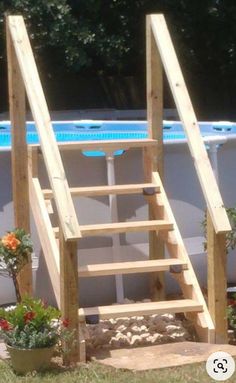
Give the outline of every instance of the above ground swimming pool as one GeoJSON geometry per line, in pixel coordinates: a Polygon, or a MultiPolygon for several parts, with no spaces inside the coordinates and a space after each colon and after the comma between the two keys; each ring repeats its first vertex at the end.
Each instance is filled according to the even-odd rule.
{"type": "MultiPolygon", "coordinates": [[[[137,139],[142,139],[147,138],[147,121],[106,121],[84,120],[79,120],[77,121],[54,121],[52,123],[57,142],[101,140],[137,139]]],[[[221,121],[223,122],[199,122],[201,132],[203,137],[221,135],[231,135],[236,133],[236,123],[221,121]]],[[[186,139],[181,123],[176,121],[164,121],[163,125],[164,141],[177,140],[175,141],[186,139]]],[[[3,150],[10,149],[11,145],[11,129],[9,121],[2,121],[0,124],[0,149],[3,150]]],[[[37,131],[33,122],[27,122],[27,142],[31,144],[35,144],[39,142],[37,131]]],[[[105,155],[101,152],[90,152],[83,152],[87,155],[105,155]]],[[[121,154],[123,150],[115,152],[115,154],[121,154]]]]}

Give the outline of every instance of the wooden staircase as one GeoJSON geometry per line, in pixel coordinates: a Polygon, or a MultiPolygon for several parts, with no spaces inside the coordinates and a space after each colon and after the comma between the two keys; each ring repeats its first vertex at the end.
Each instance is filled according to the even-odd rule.
{"type": "MultiPolygon", "coordinates": [[[[213,342],[217,341],[221,343],[227,341],[226,299],[225,234],[231,230],[224,206],[201,136],[197,121],[163,15],[152,15],[147,17],[147,91],[148,139],[133,140],[72,142],[57,145],[53,131],[49,113],[24,22],[22,16],[7,16],[7,43],[9,86],[9,98],[13,140],[12,145],[13,191],[15,215],[15,225],[28,230],[30,225],[29,202],[32,210],[56,300],[64,318],[69,319],[69,328],[74,331],[77,342],[70,343],[71,349],[67,357],[68,362],[86,360],[85,343],[83,336],[83,329],[88,315],[97,315],[102,318],[139,315],[168,312],[175,313],[185,313],[186,317],[192,320],[201,341],[213,342]],[[196,170],[208,208],[208,224],[210,283],[208,298],[214,319],[213,323],[186,250],[162,183],[163,176],[162,83],[162,62],[165,70],[186,135],[196,170]],[[69,188],[59,150],[99,150],[111,153],[118,149],[131,150],[143,150],[144,183],[136,184],[69,188]],[[127,305],[103,306],[80,308],[78,298],[78,279],[85,277],[139,273],[150,273],[153,302],[127,305]],[[78,265],[77,250],[77,242],[83,237],[134,231],[149,231],[149,260],[142,261],[110,263],[82,266],[78,265]],[[148,221],[128,222],[116,222],[92,225],[80,225],[72,200],[73,196],[93,196],[142,193],[148,203],[149,217],[148,221]],[[25,138],[25,90],[40,139],[40,146],[27,146],[25,138]],[[164,295],[163,272],[169,272],[180,285],[184,299],[173,301],[166,301],[164,295]],[[45,164],[51,189],[43,190],[39,180],[37,162],[41,153],[45,164]],[[56,212],[58,217],[58,227],[53,227],[51,220],[53,212],[51,199],[54,199],[56,212]],[[164,245],[169,257],[165,258],[164,245]],[[216,338],[214,323],[217,329],[216,338]]],[[[19,280],[21,292],[32,293],[32,272],[29,265],[20,273],[19,280]]]]}
{"type": "MultiPolygon", "coordinates": [[[[83,266],[78,265],[78,278],[84,278],[128,274],[149,273],[157,276],[164,272],[169,272],[178,282],[182,291],[184,299],[172,301],[161,300],[146,303],[120,304],[105,306],[78,308],[79,325],[82,330],[86,324],[86,317],[97,315],[99,319],[127,316],[159,314],[164,313],[185,313],[186,317],[192,320],[201,341],[213,342],[214,336],[214,327],[182,239],[158,172],[153,171],[150,182],[136,184],[105,186],[75,187],[70,189],[71,195],[78,197],[82,196],[93,197],[114,194],[142,194],[146,200],[153,219],[142,221],[107,223],[101,224],[79,225],[80,234],[81,238],[91,236],[108,235],[138,231],[148,231],[154,233],[156,240],[164,242],[168,253],[169,257],[158,259],[161,254],[154,254],[154,259],[139,261],[119,262],[90,264],[83,266]]],[[[43,251],[47,255],[46,259],[54,260],[55,265],[59,263],[59,246],[60,228],[51,225],[53,191],[48,189],[42,189],[35,172],[30,179],[30,192],[31,206],[36,223],[43,251]]],[[[48,263],[48,268],[54,289],[55,295],[60,306],[60,298],[58,292],[58,282],[60,278],[60,267],[57,265],[57,275],[55,279],[55,269],[48,263]]],[[[80,360],[86,360],[85,343],[82,337],[83,331],[80,331],[80,360]]],[[[123,148],[123,144],[118,141],[109,142],[112,149],[123,148]]],[[[31,147],[31,162],[38,151],[38,147],[31,147]]],[[[135,142],[129,142],[130,148],[135,149],[135,142]]],[[[99,141],[99,147],[103,150],[103,141],[99,141]]],[[[109,146],[106,141],[105,146],[108,151],[109,146]]],[[[145,140],[141,145],[145,147],[145,140]]],[[[137,148],[140,150],[140,141],[137,148]]],[[[31,169],[36,167],[32,165],[31,169]]]]}

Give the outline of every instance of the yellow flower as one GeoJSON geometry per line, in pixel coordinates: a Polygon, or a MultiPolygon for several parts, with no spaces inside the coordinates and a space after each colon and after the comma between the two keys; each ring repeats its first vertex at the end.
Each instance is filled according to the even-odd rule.
{"type": "Polygon", "coordinates": [[[2,241],[1,239],[3,246],[4,246],[10,250],[11,250],[15,251],[17,247],[18,247],[21,242],[17,239],[14,233],[9,233],[3,237],[2,236],[2,241]]]}

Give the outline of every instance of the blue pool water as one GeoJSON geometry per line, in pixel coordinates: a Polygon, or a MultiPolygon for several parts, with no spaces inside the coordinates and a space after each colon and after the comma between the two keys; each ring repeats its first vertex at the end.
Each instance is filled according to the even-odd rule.
{"type": "MultiPolygon", "coordinates": [[[[134,139],[142,139],[147,138],[147,122],[143,121],[107,121],[81,120],[79,121],[70,121],[66,122],[62,121],[53,122],[53,129],[58,142],[76,141],[105,140],[134,139]]],[[[203,136],[216,135],[236,134],[236,123],[224,122],[200,122],[199,125],[203,136]]],[[[174,121],[163,121],[163,132],[164,140],[178,140],[186,138],[181,123],[174,121]]],[[[9,148],[11,145],[11,130],[9,121],[2,121],[0,124],[0,148],[9,148]]],[[[35,144],[39,142],[38,137],[34,123],[30,122],[27,122],[27,142],[31,144],[35,144]]],[[[101,152],[86,152],[85,155],[101,155],[101,152]]],[[[123,151],[117,151],[116,154],[120,154],[123,151]]]]}

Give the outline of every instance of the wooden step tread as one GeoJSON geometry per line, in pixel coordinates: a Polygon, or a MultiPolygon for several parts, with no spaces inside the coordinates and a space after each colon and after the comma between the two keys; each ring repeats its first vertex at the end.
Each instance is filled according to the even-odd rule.
{"type": "MultiPolygon", "coordinates": [[[[122,222],[114,223],[98,224],[84,225],[80,225],[80,230],[82,237],[88,236],[92,236],[110,234],[128,232],[146,231],[173,230],[173,224],[168,221],[164,220],[152,220],[148,221],[136,221],[122,222]]],[[[54,228],[54,232],[57,237],[59,228],[54,228]]]]}
{"type": "Polygon", "coordinates": [[[110,275],[123,274],[139,273],[146,272],[163,271],[167,271],[171,270],[171,267],[176,266],[180,266],[185,269],[187,268],[187,263],[181,260],[177,259],[163,259],[159,260],[155,260],[135,261],[114,263],[96,264],[87,265],[83,266],[80,266],[78,272],[80,277],[89,277],[110,275]]]}
{"type": "MultiPolygon", "coordinates": [[[[98,196],[114,194],[118,195],[121,194],[131,194],[142,193],[147,194],[158,193],[160,190],[159,186],[153,183],[141,183],[139,184],[116,185],[108,186],[106,185],[102,186],[80,187],[76,187],[70,188],[71,195],[78,196],[98,196]]],[[[53,198],[52,190],[48,189],[44,189],[43,192],[45,199],[49,199],[53,198]]]]}
{"type": "Polygon", "coordinates": [[[94,315],[98,315],[100,319],[116,318],[121,317],[127,316],[148,315],[168,313],[196,312],[200,312],[203,311],[203,306],[196,301],[189,299],[185,299],[181,300],[177,300],[167,301],[140,303],[130,304],[92,307],[84,308],[79,308],[78,312],[80,320],[84,320],[84,316],[94,315]]]}
{"type": "MultiPolygon", "coordinates": [[[[100,141],[102,140],[86,141],[58,142],[58,146],[60,150],[73,150],[77,149],[84,150],[95,150],[104,151],[107,149],[111,150],[122,149],[139,148],[157,145],[157,140],[148,138],[146,139],[126,139],[108,140],[100,141]]],[[[35,144],[31,146],[37,147],[40,144],[35,144]]]]}

